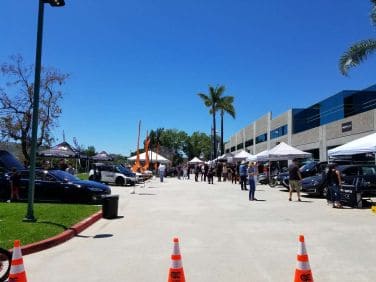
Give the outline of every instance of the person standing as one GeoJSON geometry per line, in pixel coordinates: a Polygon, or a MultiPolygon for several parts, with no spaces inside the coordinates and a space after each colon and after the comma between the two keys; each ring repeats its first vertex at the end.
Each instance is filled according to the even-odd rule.
{"type": "Polygon", "coordinates": [[[12,169],[12,174],[10,178],[11,192],[10,199],[11,201],[16,200],[16,201],[20,200],[19,191],[20,186],[21,178],[20,172],[15,168],[12,169]]]}
{"type": "Polygon", "coordinates": [[[218,162],[216,167],[217,179],[218,177],[218,182],[221,182],[222,173],[223,169],[223,166],[221,162],[218,162]]]}
{"type": "Polygon", "coordinates": [[[200,168],[198,164],[196,164],[195,167],[194,171],[195,175],[195,182],[198,182],[198,179],[200,168]]]}
{"type": "Polygon", "coordinates": [[[239,171],[240,179],[241,190],[248,190],[246,186],[247,176],[247,168],[246,161],[243,160],[240,165],[239,167],[239,171]]]}
{"type": "Polygon", "coordinates": [[[208,180],[208,184],[213,184],[214,173],[214,169],[212,165],[209,167],[208,168],[207,178],[208,180]]]}
{"type": "Polygon", "coordinates": [[[166,166],[165,165],[161,163],[158,168],[159,172],[160,180],[160,182],[163,182],[164,177],[166,169],[166,166]]]}
{"type": "Polygon", "coordinates": [[[326,177],[326,179],[328,187],[328,204],[333,204],[333,208],[342,208],[342,206],[340,203],[340,193],[341,177],[340,173],[336,168],[336,164],[330,164],[328,167],[328,171],[326,177]]]}
{"type": "Polygon", "coordinates": [[[301,175],[298,165],[298,160],[296,159],[294,159],[292,164],[288,167],[289,173],[289,197],[289,201],[292,201],[292,194],[295,189],[296,193],[297,191],[298,201],[301,201],[300,194],[300,182],[302,178],[301,175]]]}
{"type": "Polygon", "coordinates": [[[228,175],[228,169],[227,164],[224,164],[223,167],[222,175],[223,177],[223,181],[226,182],[228,175]]]}
{"type": "Polygon", "coordinates": [[[75,170],[71,164],[69,164],[66,170],[66,172],[67,172],[73,175],[75,174],[75,170]]]}
{"type": "Polygon", "coordinates": [[[187,165],[184,165],[183,168],[183,180],[188,179],[188,169],[189,169],[187,165]]]}
{"type": "Polygon", "coordinates": [[[251,201],[256,200],[256,201],[258,200],[254,197],[256,188],[255,179],[256,174],[257,176],[257,170],[254,163],[252,162],[249,163],[248,171],[248,175],[249,191],[249,200],[251,201]]]}

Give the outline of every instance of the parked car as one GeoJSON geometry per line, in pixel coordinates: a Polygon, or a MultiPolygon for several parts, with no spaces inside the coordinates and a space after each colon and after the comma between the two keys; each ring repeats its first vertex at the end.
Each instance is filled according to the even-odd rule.
{"type": "Polygon", "coordinates": [[[121,186],[125,185],[129,185],[133,186],[138,182],[138,178],[136,174],[132,172],[127,168],[123,166],[119,165],[109,165],[101,163],[95,163],[92,168],[89,172],[89,180],[107,183],[114,183],[121,186]],[[100,173],[100,178],[96,176],[100,173]]]}
{"type": "Polygon", "coordinates": [[[326,176],[325,172],[322,173],[317,175],[304,178],[301,182],[302,187],[301,191],[314,196],[325,197],[326,197],[327,193],[326,176]]]}
{"type": "MultiPolygon", "coordinates": [[[[309,178],[310,179],[306,182],[311,184],[312,179],[316,179],[315,177],[311,178],[313,176],[320,174],[324,172],[327,166],[327,162],[322,162],[310,161],[300,166],[299,170],[303,179],[309,178]]],[[[287,188],[289,188],[289,172],[283,172],[278,175],[279,176],[281,184],[287,188]]]]}
{"type": "Polygon", "coordinates": [[[11,171],[12,168],[16,168],[18,170],[24,169],[25,168],[12,154],[7,151],[3,150],[0,150],[0,173],[3,172],[11,171]]]}
{"type": "MultiPolygon", "coordinates": [[[[340,165],[336,168],[341,172],[342,185],[345,187],[352,187],[356,185],[358,189],[362,192],[363,196],[376,196],[376,165],[362,165],[357,164],[353,165],[340,165]]],[[[303,179],[301,183],[302,185],[302,192],[309,194],[326,197],[327,192],[326,177],[325,171],[321,173],[321,174],[303,179]]]]}
{"type": "Polygon", "coordinates": [[[0,198],[2,199],[6,199],[10,197],[10,192],[9,181],[10,176],[9,174],[14,167],[15,169],[20,170],[25,169],[24,165],[15,158],[12,154],[7,151],[3,150],[0,150],[0,198]]]}
{"type": "MultiPolygon", "coordinates": [[[[101,202],[103,196],[106,195],[111,194],[111,189],[106,185],[93,181],[81,180],[67,172],[59,170],[45,170],[37,169],[35,173],[35,186],[34,197],[36,201],[50,201],[73,202],[82,202],[97,203],[101,202]]],[[[21,200],[27,200],[28,196],[29,178],[29,170],[21,170],[20,173],[21,177],[19,194],[21,200]]]]}

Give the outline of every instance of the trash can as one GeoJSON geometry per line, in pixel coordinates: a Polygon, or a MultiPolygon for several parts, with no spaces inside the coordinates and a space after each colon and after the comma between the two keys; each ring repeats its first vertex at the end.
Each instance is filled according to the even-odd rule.
{"type": "Polygon", "coordinates": [[[118,216],[118,205],[119,195],[107,195],[103,197],[102,208],[102,214],[103,218],[110,219],[117,218],[118,216]]]}

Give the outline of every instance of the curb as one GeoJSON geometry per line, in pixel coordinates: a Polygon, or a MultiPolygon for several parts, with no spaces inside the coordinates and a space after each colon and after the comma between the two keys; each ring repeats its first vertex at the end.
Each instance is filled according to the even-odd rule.
{"type": "MultiPolygon", "coordinates": [[[[98,212],[69,228],[60,234],[44,240],[26,245],[21,247],[22,255],[26,255],[41,251],[55,246],[63,243],[67,241],[80,233],[88,227],[97,221],[102,218],[102,210],[98,211],[98,212]]],[[[8,251],[12,252],[12,249],[8,251]]]]}

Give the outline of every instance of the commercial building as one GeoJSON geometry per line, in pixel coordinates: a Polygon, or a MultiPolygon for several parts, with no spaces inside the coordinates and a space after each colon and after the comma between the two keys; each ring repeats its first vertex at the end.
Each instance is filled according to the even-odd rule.
{"type": "Polygon", "coordinates": [[[300,149],[312,153],[314,159],[322,161],[327,160],[327,150],[372,133],[376,132],[376,84],[368,88],[360,91],[354,91],[344,90],[330,97],[304,109],[291,109],[273,119],[271,111],[267,113],[232,136],[230,138],[225,145],[225,152],[235,152],[243,149],[253,154],[259,153],[264,150],[269,150],[282,141],[300,149]]]}

